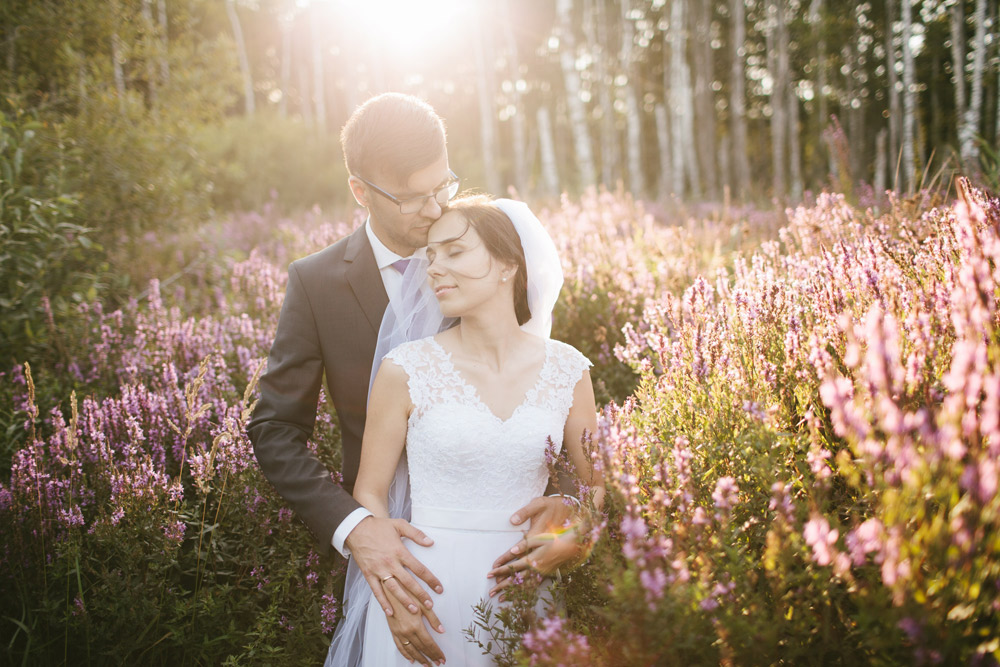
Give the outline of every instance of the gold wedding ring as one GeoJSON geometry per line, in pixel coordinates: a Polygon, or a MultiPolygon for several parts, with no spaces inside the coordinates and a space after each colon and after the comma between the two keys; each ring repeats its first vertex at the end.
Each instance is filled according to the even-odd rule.
{"type": "Polygon", "coordinates": [[[383,584],[390,579],[395,578],[395,575],[391,574],[383,578],[381,578],[381,581],[383,584]]]}
{"type": "Polygon", "coordinates": [[[402,642],[402,645],[409,645],[412,643],[409,641],[406,641],[402,642]]]}

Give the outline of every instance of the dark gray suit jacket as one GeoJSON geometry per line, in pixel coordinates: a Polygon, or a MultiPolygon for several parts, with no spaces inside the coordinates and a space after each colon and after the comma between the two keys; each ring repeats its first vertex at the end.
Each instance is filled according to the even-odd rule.
{"type": "Polygon", "coordinates": [[[247,430],[264,475],[306,523],[324,554],[330,549],[332,535],[343,519],[360,506],[350,495],[358,473],[370,375],[378,331],[388,300],[364,225],[349,236],[319,252],[290,264],[288,285],[266,371],[260,382],[261,396],[247,430]],[[319,390],[325,373],[328,393],[341,423],[343,454],[343,487],[331,480],[330,471],[309,450],[306,444],[313,432],[319,390]]]}

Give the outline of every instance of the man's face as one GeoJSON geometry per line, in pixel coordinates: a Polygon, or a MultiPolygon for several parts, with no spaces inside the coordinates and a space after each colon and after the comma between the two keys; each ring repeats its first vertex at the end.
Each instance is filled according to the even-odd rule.
{"type": "MultiPolygon", "coordinates": [[[[419,211],[411,214],[402,214],[398,205],[366,185],[354,179],[352,186],[356,195],[362,194],[364,200],[358,199],[368,209],[374,233],[389,249],[403,257],[409,256],[417,249],[426,246],[429,227],[442,215],[442,206],[432,197],[427,197],[419,211]],[[358,187],[364,192],[359,194],[358,187]]],[[[371,182],[400,200],[405,200],[432,194],[448,182],[450,177],[447,154],[428,166],[413,173],[403,183],[387,174],[376,174],[371,182]]]]}

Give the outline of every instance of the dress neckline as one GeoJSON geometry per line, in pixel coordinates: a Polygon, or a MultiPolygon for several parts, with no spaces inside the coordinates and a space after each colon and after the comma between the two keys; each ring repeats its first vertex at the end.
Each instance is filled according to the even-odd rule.
{"type": "Polygon", "coordinates": [[[429,337],[431,342],[442,355],[450,370],[460,384],[468,389],[477,406],[503,425],[515,417],[520,410],[528,404],[530,399],[538,392],[551,357],[550,344],[551,339],[543,339],[544,359],[538,371],[535,381],[529,388],[522,399],[515,407],[508,417],[502,418],[491,408],[484,401],[478,388],[464,377],[454,364],[452,354],[433,337],[429,337]]]}

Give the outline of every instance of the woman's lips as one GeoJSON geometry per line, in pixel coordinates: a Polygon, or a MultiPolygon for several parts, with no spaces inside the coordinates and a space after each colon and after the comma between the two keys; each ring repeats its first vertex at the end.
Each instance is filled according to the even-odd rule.
{"type": "Polygon", "coordinates": [[[439,298],[446,293],[454,289],[454,286],[439,286],[434,289],[435,296],[439,298]]]}

